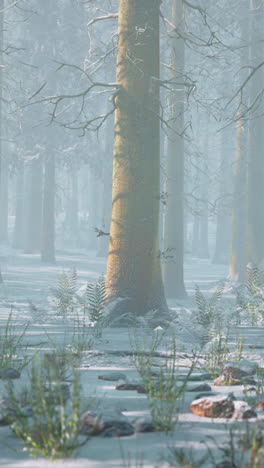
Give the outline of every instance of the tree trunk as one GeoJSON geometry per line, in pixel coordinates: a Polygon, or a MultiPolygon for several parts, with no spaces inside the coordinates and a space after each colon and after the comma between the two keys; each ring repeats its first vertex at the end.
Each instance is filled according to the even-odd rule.
{"type": "Polygon", "coordinates": [[[243,126],[243,122],[240,118],[237,122],[237,145],[234,170],[234,191],[233,210],[232,231],[231,252],[229,270],[229,279],[237,281],[243,282],[245,278],[246,264],[246,245],[247,213],[247,187],[246,164],[247,140],[247,125],[244,123],[246,130],[243,126]]]}
{"type": "MultiPolygon", "coordinates": [[[[237,121],[236,129],[237,143],[235,158],[234,173],[234,191],[232,217],[232,230],[231,251],[229,269],[229,279],[235,281],[244,282],[246,277],[247,251],[248,208],[248,179],[247,175],[248,165],[249,135],[249,127],[247,119],[243,120],[240,116],[237,121]]],[[[243,0],[241,7],[241,37],[243,40],[249,36],[249,23],[248,19],[249,11],[249,5],[247,0],[243,0]]],[[[240,79],[242,84],[248,75],[248,69],[244,67],[249,63],[249,51],[247,47],[243,47],[241,53],[240,79]]],[[[248,96],[244,97],[244,104],[249,105],[248,96]]],[[[240,113],[244,110],[242,108],[238,110],[238,118],[240,113]]]]}
{"type": "Polygon", "coordinates": [[[28,201],[29,205],[27,211],[27,217],[25,220],[25,253],[32,253],[39,252],[41,247],[41,229],[42,207],[42,197],[43,175],[43,167],[42,158],[38,157],[37,159],[33,159],[30,163],[29,172],[29,192],[28,201]]]}
{"type": "Polygon", "coordinates": [[[230,133],[225,130],[222,130],[221,139],[221,151],[220,174],[219,195],[219,199],[217,205],[217,216],[216,235],[215,250],[213,259],[213,263],[218,264],[228,264],[230,256],[231,225],[230,208],[230,198],[229,194],[230,190],[230,150],[230,133]]]}
{"type": "Polygon", "coordinates": [[[159,253],[160,158],[159,85],[157,81],[159,77],[159,14],[160,0],[119,0],[119,15],[117,69],[117,80],[121,86],[116,100],[113,175],[112,213],[106,283],[109,301],[121,298],[127,298],[125,312],[141,315],[152,309],[167,312],[167,308],[162,280],[159,253]]]}
{"type": "Polygon", "coordinates": [[[201,211],[199,237],[198,253],[198,257],[205,259],[210,257],[209,250],[209,243],[208,234],[209,222],[208,215],[209,217],[208,208],[208,185],[209,181],[208,170],[209,137],[208,135],[209,127],[209,123],[206,119],[206,126],[204,136],[203,146],[202,150],[203,158],[202,162],[201,181],[201,204],[202,208],[201,211]]]}
{"type": "Polygon", "coordinates": [[[43,208],[42,233],[41,258],[42,262],[51,263],[55,263],[55,196],[55,157],[52,155],[45,155],[45,168],[44,189],[43,208]]]}
{"type": "MultiPolygon", "coordinates": [[[[186,292],[184,284],[184,138],[183,134],[184,126],[184,108],[185,92],[184,87],[174,86],[175,89],[171,92],[170,101],[170,118],[172,130],[168,133],[167,176],[167,181],[166,191],[168,195],[165,216],[164,257],[164,283],[167,297],[175,297],[182,298],[186,297],[186,292]]],[[[171,73],[170,80],[184,82],[184,40],[179,38],[176,33],[172,39],[171,64],[171,73]]],[[[182,0],[173,0],[172,19],[174,26],[181,31],[184,27],[184,12],[182,0]]]]}
{"type": "Polygon", "coordinates": [[[24,245],[24,187],[24,161],[20,161],[17,169],[16,192],[15,218],[15,222],[13,236],[13,247],[16,249],[23,249],[24,245]]]}
{"type": "MultiPolygon", "coordinates": [[[[264,199],[264,159],[263,155],[264,139],[264,120],[263,111],[264,113],[263,98],[258,94],[263,92],[264,68],[262,67],[251,77],[250,103],[253,107],[253,112],[251,113],[250,128],[249,172],[249,207],[248,211],[249,221],[249,260],[259,266],[264,259],[264,220],[263,211],[261,204],[264,199]],[[257,98],[257,104],[253,104],[257,98]]],[[[263,39],[264,13],[264,3],[260,0],[251,0],[251,13],[252,17],[251,24],[251,64],[253,67],[262,62],[264,52],[263,39]]]]}
{"type": "Polygon", "coordinates": [[[7,158],[1,155],[1,170],[0,193],[0,217],[1,221],[0,226],[0,244],[8,244],[8,199],[9,177],[8,162],[7,158]]]}
{"type": "MultiPolygon", "coordinates": [[[[106,133],[105,138],[106,143],[104,152],[103,171],[103,175],[102,179],[103,183],[102,191],[103,189],[102,206],[102,213],[101,228],[104,233],[109,233],[111,220],[111,208],[112,202],[111,198],[112,190],[112,171],[113,163],[111,155],[108,150],[113,146],[113,120],[109,119],[106,129],[106,133]]],[[[99,237],[99,244],[97,256],[100,257],[107,257],[109,248],[109,235],[103,235],[99,237]]]]}

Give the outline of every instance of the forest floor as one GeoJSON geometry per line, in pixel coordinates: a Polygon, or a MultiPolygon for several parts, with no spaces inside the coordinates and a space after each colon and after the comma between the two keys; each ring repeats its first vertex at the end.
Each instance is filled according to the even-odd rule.
{"type": "MultiPolygon", "coordinates": [[[[27,345],[27,353],[33,353],[37,349],[49,351],[51,345],[48,336],[58,343],[63,341],[65,332],[64,323],[46,319],[45,312],[48,306],[47,298],[52,295],[50,288],[56,286],[60,272],[76,268],[80,287],[88,281],[95,281],[105,270],[107,260],[96,257],[95,252],[58,252],[56,266],[44,266],[37,255],[25,255],[10,251],[8,255],[2,259],[2,269],[4,284],[0,285],[0,332],[4,327],[11,307],[18,332],[26,321],[30,322],[24,340],[27,345]]],[[[139,433],[126,437],[93,437],[78,452],[77,456],[63,461],[56,461],[54,466],[68,468],[143,467],[170,466],[162,459],[172,446],[192,448],[196,462],[201,455],[207,453],[208,445],[214,450],[227,440],[230,426],[235,422],[221,418],[207,418],[194,415],[189,411],[189,404],[193,401],[195,393],[186,392],[175,430],[167,435],[163,432],[139,433]]],[[[146,417],[149,413],[147,396],[133,391],[119,391],[115,389],[116,383],[97,379],[100,375],[113,371],[123,372],[131,382],[139,379],[131,358],[131,333],[126,329],[105,328],[101,338],[95,339],[91,350],[83,355],[79,370],[84,396],[95,396],[101,412],[118,409],[131,420],[140,417],[146,417]]],[[[189,298],[184,301],[169,300],[169,306],[175,310],[195,307],[194,294],[194,285],[198,284],[203,292],[212,292],[218,281],[227,278],[227,266],[214,265],[208,260],[188,258],[185,265],[186,283],[189,298]]],[[[23,445],[13,434],[8,426],[0,427],[0,466],[11,468],[32,468],[53,466],[54,462],[50,462],[41,458],[30,458],[23,449],[23,445]]],[[[264,367],[264,349],[251,350],[250,345],[264,345],[262,327],[238,327],[230,334],[230,342],[237,335],[244,337],[244,357],[258,362],[259,366],[264,367]]],[[[231,391],[238,397],[242,395],[242,386],[230,387],[216,387],[209,381],[205,380],[215,392],[226,394],[231,391]]],[[[176,331],[178,340],[177,351],[190,352],[193,343],[187,343],[185,335],[176,331]]],[[[20,379],[13,382],[20,389],[28,380],[27,372],[24,368],[20,379]]],[[[188,371],[186,361],[179,359],[178,363],[181,367],[181,374],[188,371]]],[[[5,392],[5,382],[0,380],[0,396],[5,392]]],[[[209,458],[199,466],[209,467],[213,466],[209,458]]],[[[166,350],[161,344],[159,351],[166,350]]],[[[188,464],[190,468],[198,466],[188,464]]]]}

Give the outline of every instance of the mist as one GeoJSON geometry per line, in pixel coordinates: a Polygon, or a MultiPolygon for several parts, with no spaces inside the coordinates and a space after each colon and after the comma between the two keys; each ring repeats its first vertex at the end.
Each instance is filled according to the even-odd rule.
{"type": "Polygon", "coordinates": [[[0,462],[3,467],[51,466],[55,459],[59,466],[124,467],[219,467],[260,468],[264,466],[263,440],[264,310],[264,130],[264,4],[263,0],[79,0],[0,0],[0,443],[0,462]]]}

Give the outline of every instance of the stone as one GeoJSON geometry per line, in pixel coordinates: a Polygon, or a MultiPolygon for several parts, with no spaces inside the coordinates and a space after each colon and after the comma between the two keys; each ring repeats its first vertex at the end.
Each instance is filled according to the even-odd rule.
{"type": "Polygon", "coordinates": [[[126,416],[119,411],[108,411],[101,413],[97,410],[90,410],[83,415],[81,422],[81,430],[82,434],[95,435],[101,435],[105,437],[118,437],[129,436],[134,434],[134,428],[126,416]]]}
{"type": "Polygon", "coordinates": [[[4,380],[16,379],[20,378],[21,374],[19,371],[11,367],[10,367],[0,370],[0,378],[4,380]]]}
{"type": "Polygon", "coordinates": [[[235,361],[230,361],[226,362],[223,369],[223,373],[226,373],[234,375],[234,377],[239,377],[250,376],[255,375],[257,371],[259,366],[255,362],[243,359],[237,362],[235,361]]]}
{"type": "Polygon", "coordinates": [[[133,383],[134,382],[126,382],[128,383],[123,383],[116,386],[116,390],[129,391],[136,391],[139,393],[146,393],[146,391],[144,387],[141,383],[137,382],[133,383]]]}
{"type": "Polygon", "coordinates": [[[239,375],[237,372],[232,374],[233,373],[225,373],[220,376],[216,379],[213,382],[215,386],[223,386],[244,385],[256,385],[256,381],[251,377],[247,376],[241,374],[241,371],[239,371],[239,375]]]}
{"type": "Polygon", "coordinates": [[[65,403],[70,397],[70,385],[67,383],[63,382],[61,383],[54,383],[50,384],[50,383],[45,384],[44,388],[46,401],[50,404],[60,404],[62,398],[63,402],[65,403]]]}
{"type": "Polygon", "coordinates": [[[223,374],[214,380],[213,383],[216,386],[226,386],[241,385],[241,383],[240,379],[236,379],[231,375],[227,375],[223,374]]]}
{"type": "Polygon", "coordinates": [[[254,408],[259,411],[264,411],[264,400],[260,400],[256,402],[255,401],[254,408]]]}
{"type": "Polygon", "coordinates": [[[151,419],[147,418],[140,418],[136,420],[134,426],[135,424],[135,432],[138,433],[142,433],[155,432],[156,430],[154,425],[151,419]]]}
{"type": "Polygon", "coordinates": [[[118,372],[110,372],[110,373],[99,375],[98,378],[100,380],[111,381],[115,382],[120,381],[120,380],[127,381],[127,378],[125,374],[118,372]]]}
{"type": "Polygon", "coordinates": [[[10,403],[8,399],[8,398],[4,397],[0,397],[0,426],[3,426],[11,424],[15,416],[15,411],[10,407],[10,403]]]}
{"type": "Polygon", "coordinates": [[[196,395],[194,399],[198,399],[206,397],[216,396],[217,394],[218,393],[214,392],[210,391],[212,392],[203,392],[197,395],[197,397],[196,395]]]}
{"type": "MultiPolygon", "coordinates": [[[[212,375],[208,373],[204,374],[191,374],[188,378],[188,382],[202,382],[205,380],[212,380],[212,375]]],[[[177,376],[177,380],[181,381],[185,381],[187,376],[188,375],[184,375],[180,374],[182,375],[177,376]]]]}
{"type": "Polygon", "coordinates": [[[202,398],[194,400],[190,405],[190,409],[192,413],[198,416],[208,417],[213,418],[231,418],[233,414],[234,410],[234,401],[230,400],[228,396],[222,395],[217,395],[215,396],[202,398]]]}
{"type": "Polygon", "coordinates": [[[210,385],[206,383],[203,383],[203,384],[192,387],[188,387],[186,388],[187,392],[208,392],[212,390],[210,385]]]}
{"type": "Polygon", "coordinates": [[[257,416],[257,414],[252,407],[251,407],[244,401],[239,400],[235,400],[234,402],[233,400],[234,406],[234,412],[232,418],[233,419],[241,419],[245,420],[247,419],[256,418],[257,416]]]}

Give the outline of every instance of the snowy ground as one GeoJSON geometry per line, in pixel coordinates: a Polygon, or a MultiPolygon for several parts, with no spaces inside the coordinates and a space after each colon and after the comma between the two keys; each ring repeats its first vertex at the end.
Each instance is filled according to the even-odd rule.
{"type": "MultiPolygon", "coordinates": [[[[50,294],[50,287],[57,284],[59,273],[76,267],[80,286],[87,281],[92,281],[105,272],[106,259],[97,258],[94,252],[72,253],[58,253],[56,266],[42,266],[38,256],[18,254],[10,251],[8,256],[2,260],[2,271],[5,283],[0,286],[1,307],[0,312],[0,327],[4,326],[6,318],[12,306],[18,326],[28,320],[32,320],[26,336],[27,345],[31,345],[30,352],[39,347],[48,349],[50,345],[47,339],[47,333],[58,341],[63,339],[64,331],[61,323],[33,322],[28,299],[40,310],[47,308],[47,298],[50,294]]],[[[184,447],[192,446],[196,453],[196,459],[205,449],[204,442],[209,434],[219,442],[225,438],[230,421],[219,419],[212,420],[191,414],[188,407],[195,394],[187,394],[175,431],[170,435],[159,433],[137,434],[119,439],[111,438],[94,437],[80,450],[77,457],[66,461],[56,462],[54,466],[67,468],[88,467],[142,467],[168,466],[161,463],[161,456],[167,452],[170,446],[184,447]],[[143,458],[143,465],[135,460],[143,458]]],[[[148,414],[147,396],[131,391],[115,391],[115,383],[98,380],[98,375],[111,370],[123,372],[132,380],[137,377],[130,357],[126,355],[118,356],[111,351],[131,351],[130,342],[127,329],[106,329],[103,333],[102,339],[96,340],[92,351],[104,351],[104,353],[86,353],[80,368],[81,379],[85,396],[95,394],[103,409],[121,409],[130,419],[148,414]]],[[[185,302],[169,301],[170,307],[177,308],[181,306],[191,307],[194,303],[193,298],[194,284],[198,283],[203,291],[211,291],[215,286],[217,281],[224,279],[227,274],[227,266],[213,265],[208,260],[188,259],[185,266],[186,276],[186,284],[189,296],[185,302]]],[[[48,467],[54,464],[43,459],[30,459],[22,449],[22,445],[12,434],[9,428],[0,426],[0,466],[12,468],[27,468],[48,467]]],[[[234,330],[231,341],[236,333],[245,337],[245,350],[249,356],[249,345],[264,345],[263,329],[251,327],[234,330]]],[[[250,352],[264,368],[264,349],[250,352]]],[[[212,386],[212,390],[226,393],[234,388],[212,386]]],[[[21,386],[28,377],[24,371],[21,378],[14,383],[21,386]]],[[[3,391],[3,384],[0,380],[0,396],[3,391]]],[[[184,336],[181,336],[179,342],[184,345],[184,336]]],[[[212,465],[204,463],[204,467],[212,465]]],[[[238,393],[242,390],[237,388],[238,393]]]]}

